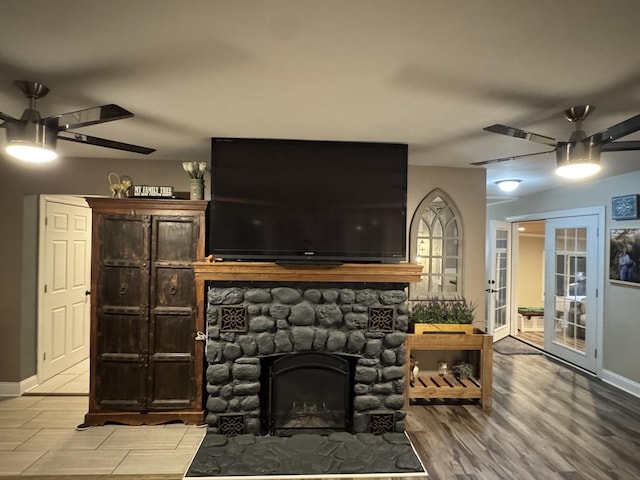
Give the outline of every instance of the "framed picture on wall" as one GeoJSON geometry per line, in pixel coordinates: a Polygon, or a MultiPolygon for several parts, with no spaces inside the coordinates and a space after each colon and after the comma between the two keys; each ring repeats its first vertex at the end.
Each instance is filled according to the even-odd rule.
{"type": "Polygon", "coordinates": [[[636,284],[640,285],[640,228],[630,228],[626,229],[610,229],[610,246],[609,279],[613,281],[636,284]]]}
{"type": "Polygon", "coordinates": [[[627,220],[638,219],[639,194],[632,194],[630,195],[618,196],[612,198],[612,220],[627,220]]]}

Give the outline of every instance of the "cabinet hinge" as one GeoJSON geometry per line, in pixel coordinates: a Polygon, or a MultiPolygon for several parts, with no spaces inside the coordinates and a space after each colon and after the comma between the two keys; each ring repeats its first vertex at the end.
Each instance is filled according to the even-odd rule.
{"type": "Polygon", "coordinates": [[[43,355],[43,360],[46,360],[46,352],[44,352],[43,355]]]}
{"type": "Polygon", "coordinates": [[[44,288],[44,293],[47,293],[47,286],[45,283],[44,288]]]}
{"type": "Polygon", "coordinates": [[[598,358],[598,351],[599,350],[595,349],[594,356],[594,358],[598,358]]]}

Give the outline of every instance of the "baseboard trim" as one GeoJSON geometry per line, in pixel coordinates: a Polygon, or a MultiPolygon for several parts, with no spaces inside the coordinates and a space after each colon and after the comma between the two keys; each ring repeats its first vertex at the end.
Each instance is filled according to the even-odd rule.
{"type": "Polygon", "coordinates": [[[38,384],[37,377],[38,376],[34,375],[19,382],[0,382],[0,397],[16,397],[20,396],[28,390],[37,386],[38,384]]]}
{"type": "Polygon", "coordinates": [[[602,381],[612,385],[630,394],[640,398],[640,383],[637,383],[627,378],[613,372],[607,370],[603,370],[601,377],[602,381]]]}

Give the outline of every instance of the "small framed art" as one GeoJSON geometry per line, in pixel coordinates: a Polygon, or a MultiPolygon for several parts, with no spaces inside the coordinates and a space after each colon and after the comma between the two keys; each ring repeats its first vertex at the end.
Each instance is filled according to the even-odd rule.
{"type": "Polygon", "coordinates": [[[639,219],[638,214],[639,194],[628,195],[612,197],[612,220],[626,220],[639,219]]]}

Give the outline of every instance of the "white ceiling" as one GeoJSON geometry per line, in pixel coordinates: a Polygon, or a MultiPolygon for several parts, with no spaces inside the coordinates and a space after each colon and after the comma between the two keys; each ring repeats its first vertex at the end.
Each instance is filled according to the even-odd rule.
{"type": "MultiPolygon", "coordinates": [[[[588,135],[640,113],[640,2],[633,0],[181,0],[4,0],[0,18],[0,111],[18,117],[28,104],[12,81],[37,79],[52,90],[37,106],[44,116],[115,102],[136,114],[134,118],[83,128],[82,133],[156,148],[150,159],[208,160],[211,136],[225,136],[407,142],[410,146],[410,165],[469,167],[470,162],[547,150],[546,146],[485,132],[481,128],[498,122],[566,140],[574,128],[561,114],[568,106],[591,103],[598,109],[583,125],[588,135]]],[[[506,177],[523,179],[518,196],[555,187],[567,182],[553,176],[554,155],[545,155],[489,166],[487,197],[502,196],[492,182],[506,177]]],[[[640,152],[603,153],[603,176],[640,169],[640,152]]],[[[58,151],[64,155],[91,158],[128,158],[136,154],[60,141],[58,151]]],[[[640,139],[635,133],[624,140],[640,139]]]]}

